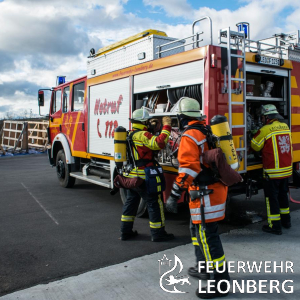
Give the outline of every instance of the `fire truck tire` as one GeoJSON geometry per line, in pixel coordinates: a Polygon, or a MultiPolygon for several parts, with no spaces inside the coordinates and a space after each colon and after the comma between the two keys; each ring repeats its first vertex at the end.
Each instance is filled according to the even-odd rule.
{"type": "Polygon", "coordinates": [[[66,163],[66,161],[65,154],[63,150],[61,150],[57,153],[56,160],[56,171],[59,182],[62,187],[66,188],[70,188],[74,186],[76,178],[70,176],[70,165],[66,163]]]}
{"type": "MultiPolygon", "coordinates": [[[[137,213],[137,217],[146,217],[147,215],[147,206],[146,202],[142,199],[141,198],[137,213]]],[[[123,204],[125,204],[126,198],[125,194],[124,189],[120,188],[120,193],[121,199],[123,204]]]]}

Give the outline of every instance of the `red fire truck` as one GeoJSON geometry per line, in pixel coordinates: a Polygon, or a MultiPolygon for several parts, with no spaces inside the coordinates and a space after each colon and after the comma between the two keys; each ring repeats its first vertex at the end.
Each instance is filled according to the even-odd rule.
{"type": "MultiPolygon", "coordinates": [[[[129,119],[134,109],[142,107],[148,108],[153,116],[158,118],[168,114],[173,117],[173,129],[167,147],[157,155],[164,170],[167,184],[165,199],[169,196],[171,185],[177,173],[176,159],[171,156],[179,134],[175,114],[171,109],[182,96],[187,96],[198,100],[202,110],[209,120],[215,115],[225,115],[228,120],[240,162],[239,171],[244,178],[244,182],[232,188],[230,193],[244,193],[248,199],[260,186],[262,171],[261,157],[250,150],[249,144],[251,133],[262,126],[258,111],[262,104],[275,104],[280,113],[292,131],[294,170],[294,183],[299,182],[300,140],[300,53],[299,32],[288,34],[279,34],[265,40],[255,41],[250,39],[249,23],[238,23],[236,31],[228,28],[219,31],[219,46],[213,45],[211,18],[205,17],[193,23],[191,36],[180,40],[168,37],[163,31],[147,30],[141,33],[96,51],[92,48],[87,61],[87,76],[68,82],[63,81],[52,89],[48,128],[49,146],[48,152],[50,164],[55,167],[60,184],[64,187],[72,187],[77,179],[83,180],[112,189],[115,173],[114,150],[114,131],[119,125],[131,130],[129,119]],[[208,27],[208,34],[196,32],[195,28],[208,27]]],[[[141,200],[138,214],[142,214],[146,208],[145,203],[141,200]]],[[[39,105],[43,105],[44,96],[42,88],[39,92],[39,105]]],[[[120,190],[121,198],[124,202],[124,192],[120,190]]]]}

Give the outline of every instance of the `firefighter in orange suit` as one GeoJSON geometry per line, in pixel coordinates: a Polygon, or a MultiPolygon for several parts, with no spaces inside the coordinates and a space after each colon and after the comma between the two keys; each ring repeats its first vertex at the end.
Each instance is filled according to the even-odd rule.
{"type": "MultiPolygon", "coordinates": [[[[181,128],[185,130],[181,138],[178,153],[179,173],[173,185],[171,194],[166,203],[166,209],[170,212],[177,213],[177,202],[180,198],[184,190],[213,189],[213,193],[204,197],[204,207],[206,230],[203,230],[200,209],[201,203],[199,198],[194,201],[190,200],[189,204],[192,224],[191,228],[192,240],[196,250],[196,258],[198,262],[212,262],[212,267],[214,271],[215,286],[213,287],[214,293],[207,293],[207,288],[205,288],[199,293],[198,289],[195,294],[200,298],[213,298],[221,296],[226,296],[229,292],[222,294],[217,288],[217,283],[222,280],[230,280],[225,261],[225,256],[220,238],[218,232],[218,225],[217,221],[224,219],[225,215],[225,207],[228,188],[223,184],[211,176],[210,169],[202,160],[201,154],[209,149],[205,134],[200,130],[194,127],[205,128],[205,121],[201,115],[199,102],[194,99],[184,97],[179,100],[178,107],[178,116],[181,128]],[[217,269],[223,272],[223,268],[226,270],[222,273],[217,271],[217,269]]],[[[208,279],[209,275],[204,268],[198,273],[196,268],[190,268],[188,273],[192,276],[196,276],[202,279],[208,279]]],[[[220,290],[226,291],[227,287],[226,281],[220,284],[220,290]]]]}
{"type": "Polygon", "coordinates": [[[268,225],[263,225],[262,230],[268,233],[280,235],[282,234],[282,227],[287,228],[291,228],[291,222],[289,206],[288,191],[288,179],[292,174],[292,148],[291,133],[289,127],[285,123],[279,122],[278,118],[280,117],[275,106],[271,104],[261,106],[261,110],[262,120],[265,125],[256,133],[251,141],[251,147],[256,151],[262,150],[262,155],[264,178],[264,188],[267,211],[268,225]]]}
{"type": "MultiPolygon", "coordinates": [[[[165,230],[165,219],[162,198],[162,193],[150,194],[147,192],[145,182],[137,188],[125,189],[126,201],[123,207],[121,219],[121,240],[127,240],[136,236],[138,231],[132,231],[135,218],[141,198],[146,202],[149,216],[151,236],[151,240],[154,242],[158,242],[170,240],[174,238],[174,234],[168,234],[165,230]]],[[[154,158],[154,151],[163,149],[168,141],[171,129],[171,117],[163,117],[162,121],[163,125],[162,131],[159,136],[154,135],[148,131],[149,113],[143,109],[138,109],[133,112],[131,121],[132,125],[133,133],[131,137],[133,144],[133,148],[132,150],[136,167],[132,169],[129,174],[124,174],[122,175],[131,178],[139,177],[145,180],[145,167],[153,166],[154,158]]]]}

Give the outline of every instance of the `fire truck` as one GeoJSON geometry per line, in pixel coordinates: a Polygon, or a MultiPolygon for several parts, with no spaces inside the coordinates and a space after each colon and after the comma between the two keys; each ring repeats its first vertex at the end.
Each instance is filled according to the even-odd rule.
{"type": "MultiPolygon", "coordinates": [[[[247,22],[238,23],[236,28],[221,29],[218,34],[218,45],[213,45],[212,22],[209,17],[203,17],[192,24],[191,36],[183,39],[170,38],[163,32],[155,30],[148,30],[98,50],[91,49],[87,62],[87,76],[65,83],[64,78],[59,78],[57,86],[51,89],[48,136],[49,142],[48,156],[51,165],[55,167],[60,186],[71,188],[77,179],[82,180],[108,188],[114,193],[113,180],[116,175],[114,156],[114,131],[119,125],[131,130],[130,116],[135,109],[143,107],[148,108],[153,118],[160,118],[165,115],[172,116],[172,131],[167,147],[158,154],[157,159],[163,168],[167,187],[163,197],[167,199],[173,182],[176,176],[178,164],[176,158],[172,156],[180,134],[174,110],[177,101],[184,95],[198,100],[202,110],[208,121],[215,115],[223,115],[227,117],[239,159],[239,172],[244,178],[244,182],[230,189],[231,194],[245,194],[248,199],[259,190],[262,176],[262,163],[260,155],[252,152],[249,145],[253,133],[262,126],[259,113],[262,104],[275,104],[279,112],[291,129],[292,133],[294,171],[293,176],[294,184],[299,184],[300,140],[300,54],[299,31],[288,34],[277,34],[265,40],[255,41],[250,39],[250,26],[247,22]]],[[[44,105],[44,90],[40,89],[38,95],[39,106],[44,105]]],[[[146,209],[145,202],[141,199],[138,215],[142,215],[146,209]]],[[[120,189],[121,199],[125,201],[124,191],[120,189]]]]}

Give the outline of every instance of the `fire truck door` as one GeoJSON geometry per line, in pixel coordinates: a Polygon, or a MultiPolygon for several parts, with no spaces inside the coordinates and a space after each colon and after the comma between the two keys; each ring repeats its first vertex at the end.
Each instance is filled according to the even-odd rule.
{"type": "Polygon", "coordinates": [[[62,109],[61,105],[62,95],[62,90],[58,89],[52,92],[50,110],[50,114],[49,112],[50,118],[49,126],[50,128],[50,140],[53,141],[53,140],[58,133],[60,133],[61,129],[62,119],[62,109]]]}
{"type": "Polygon", "coordinates": [[[72,147],[72,156],[81,156],[79,152],[86,152],[86,147],[85,130],[86,130],[84,122],[84,110],[85,90],[85,86],[86,82],[84,80],[74,83],[71,89],[71,98],[70,115],[69,119],[71,131],[70,129],[70,139],[72,147]]]}

